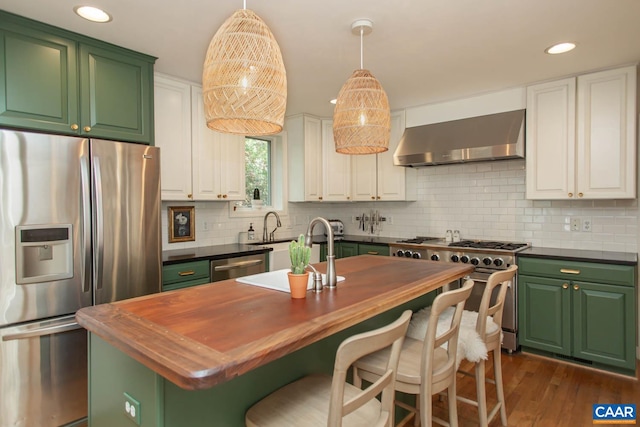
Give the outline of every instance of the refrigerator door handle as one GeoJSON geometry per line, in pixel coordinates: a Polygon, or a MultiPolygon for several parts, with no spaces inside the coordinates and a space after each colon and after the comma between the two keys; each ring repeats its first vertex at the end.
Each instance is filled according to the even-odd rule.
{"type": "MultiPolygon", "coordinates": [[[[90,292],[91,275],[86,272],[86,267],[91,264],[91,237],[90,232],[91,228],[90,197],[90,193],[88,156],[87,154],[83,154],[80,159],[81,176],[82,208],[82,218],[83,224],[82,231],[82,243],[83,247],[81,251],[82,266],[81,271],[82,277],[81,279],[83,288],[83,292],[90,292]]],[[[88,148],[88,143],[85,147],[88,148]]]]}
{"type": "Polygon", "coordinates": [[[82,328],[75,320],[75,316],[73,315],[61,319],[57,322],[53,323],[46,322],[42,322],[41,326],[24,328],[16,328],[17,332],[5,334],[2,338],[3,341],[7,341],[23,339],[44,336],[80,329],[82,328]]]}
{"type": "Polygon", "coordinates": [[[94,234],[95,248],[94,281],[97,289],[102,289],[102,280],[99,280],[102,276],[104,249],[104,226],[103,203],[103,195],[101,175],[100,161],[98,157],[94,155],[93,160],[94,177],[95,189],[95,200],[96,208],[94,212],[94,234]]]}

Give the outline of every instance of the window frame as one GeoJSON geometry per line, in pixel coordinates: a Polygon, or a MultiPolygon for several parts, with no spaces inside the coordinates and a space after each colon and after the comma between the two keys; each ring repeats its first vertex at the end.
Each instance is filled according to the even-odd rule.
{"type": "Polygon", "coordinates": [[[270,211],[276,211],[281,218],[288,216],[288,211],[287,150],[287,136],[285,130],[281,133],[274,135],[254,137],[257,139],[270,140],[271,153],[270,151],[271,163],[270,177],[271,179],[271,205],[263,205],[260,209],[248,208],[244,208],[240,205],[241,201],[228,201],[229,218],[263,218],[266,213],[270,211]]]}

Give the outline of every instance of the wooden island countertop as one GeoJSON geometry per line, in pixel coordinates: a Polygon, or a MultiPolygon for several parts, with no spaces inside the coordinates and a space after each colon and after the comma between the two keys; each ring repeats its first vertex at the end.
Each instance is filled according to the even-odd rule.
{"type": "MultiPolygon", "coordinates": [[[[472,272],[473,266],[368,255],[363,255],[336,260],[336,273],[346,278],[334,289],[316,293],[309,291],[305,299],[293,300],[288,293],[244,284],[230,280],[80,309],[76,316],[79,324],[108,343],[183,389],[195,390],[213,387],[402,304],[412,300],[472,272]]],[[[326,263],[314,264],[319,271],[325,271],[326,263]]]]}

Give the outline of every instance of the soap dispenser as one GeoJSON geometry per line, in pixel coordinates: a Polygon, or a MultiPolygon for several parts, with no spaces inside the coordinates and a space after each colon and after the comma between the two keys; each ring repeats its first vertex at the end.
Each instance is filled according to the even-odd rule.
{"type": "Polygon", "coordinates": [[[253,228],[252,223],[250,223],[250,226],[248,230],[248,240],[254,240],[255,238],[255,230],[253,228]]]}

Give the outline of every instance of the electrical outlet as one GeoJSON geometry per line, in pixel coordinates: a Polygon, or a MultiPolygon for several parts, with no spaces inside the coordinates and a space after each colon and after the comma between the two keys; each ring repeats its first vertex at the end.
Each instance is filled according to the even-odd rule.
{"type": "Polygon", "coordinates": [[[386,220],[387,224],[393,224],[393,217],[389,215],[389,216],[386,217],[386,220]]]}
{"type": "Polygon", "coordinates": [[[582,231],[585,232],[591,232],[592,230],[592,225],[591,218],[584,218],[582,222],[582,231]]]}
{"type": "Polygon", "coordinates": [[[571,217],[571,231],[580,231],[581,229],[581,222],[580,218],[573,217],[572,219],[571,217]]]}
{"type": "Polygon", "coordinates": [[[128,418],[139,426],[141,425],[141,406],[140,402],[135,399],[130,395],[126,392],[124,392],[124,396],[125,400],[124,404],[125,412],[128,418]]]}
{"type": "Polygon", "coordinates": [[[352,216],[351,219],[351,223],[353,224],[358,223],[357,217],[356,216],[352,216]]]}
{"type": "Polygon", "coordinates": [[[209,225],[207,221],[204,221],[203,224],[203,229],[204,231],[208,231],[209,229],[209,225]]]}

